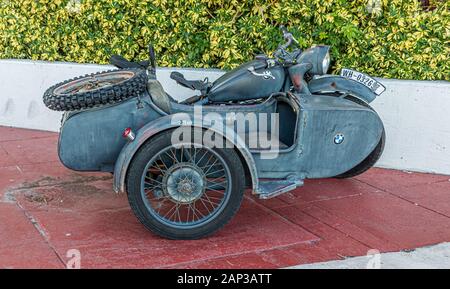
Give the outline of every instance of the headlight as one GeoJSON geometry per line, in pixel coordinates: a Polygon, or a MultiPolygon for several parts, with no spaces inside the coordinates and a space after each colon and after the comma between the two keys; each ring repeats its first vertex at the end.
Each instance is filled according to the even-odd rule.
{"type": "Polygon", "coordinates": [[[330,54],[331,53],[327,52],[322,62],[322,73],[325,74],[326,74],[329,68],[331,57],[330,58],[330,54]]]}
{"type": "Polygon", "coordinates": [[[297,59],[297,64],[308,64],[311,66],[308,72],[313,75],[321,75],[325,74],[328,70],[330,65],[331,59],[329,51],[330,47],[325,45],[319,45],[310,48],[304,51],[297,59]]]}

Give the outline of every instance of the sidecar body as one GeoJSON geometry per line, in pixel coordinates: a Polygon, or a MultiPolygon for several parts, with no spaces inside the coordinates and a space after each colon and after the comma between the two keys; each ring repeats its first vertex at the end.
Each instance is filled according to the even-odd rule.
{"type": "Polygon", "coordinates": [[[334,177],[350,170],[367,158],[379,143],[384,131],[382,122],[376,112],[362,102],[356,102],[346,98],[311,94],[275,93],[262,102],[254,104],[193,106],[170,102],[169,109],[153,99],[151,95],[146,92],[119,103],[92,109],[64,113],[59,142],[59,156],[63,164],[71,169],[79,171],[100,171],[114,173],[114,191],[126,191],[126,177],[134,157],[143,145],[163,132],[181,127],[199,127],[224,137],[235,146],[245,171],[246,185],[261,198],[269,198],[302,185],[304,179],[334,177]],[[252,118],[256,120],[256,124],[239,127],[236,121],[240,117],[250,123],[252,118]],[[126,130],[133,133],[133,137],[127,139],[122,136],[126,130]],[[265,141],[253,141],[264,132],[265,141]]]}

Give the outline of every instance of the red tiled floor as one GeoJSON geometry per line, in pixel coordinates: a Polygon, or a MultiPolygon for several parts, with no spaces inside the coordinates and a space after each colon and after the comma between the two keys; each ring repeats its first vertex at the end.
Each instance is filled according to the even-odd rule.
{"type": "Polygon", "coordinates": [[[38,138],[53,137],[57,135],[58,134],[54,132],[50,132],[28,129],[20,129],[9,127],[4,126],[0,126],[0,143],[3,142],[19,140],[29,140],[38,138]]]}
{"type": "Polygon", "coordinates": [[[363,174],[354,178],[356,179],[374,186],[381,189],[395,189],[401,187],[413,187],[417,185],[428,184],[441,181],[449,180],[450,176],[434,174],[418,173],[408,172],[396,170],[392,170],[376,168],[373,168],[363,174]]]}
{"type": "Polygon", "coordinates": [[[1,218],[0,225],[0,268],[63,268],[63,264],[59,260],[57,256],[25,215],[23,211],[14,204],[0,203],[0,214],[1,218]]]}
{"type": "Polygon", "coordinates": [[[59,160],[57,153],[57,147],[58,137],[56,135],[43,138],[37,138],[30,140],[18,140],[14,141],[2,142],[1,145],[11,158],[15,161],[16,165],[22,165],[42,163],[59,160]]]}
{"type": "MultiPolygon", "coordinates": [[[[295,190],[279,196],[278,198],[286,204],[303,204],[322,201],[352,197],[365,193],[377,192],[379,190],[354,179],[346,179],[342,180],[336,179],[319,179],[317,180],[306,180],[304,186],[295,190]]],[[[273,204],[269,207],[274,208],[284,205],[282,204],[275,205],[273,204]]]]}
{"type": "Polygon", "coordinates": [[[418,205],[434,211],[444,215],[450,217],[450,180],[445,180],[440,182],[429,184],[424,184],[408,187],[402,187],[395,189],[389,189],[388,192],[392,192],[392,194],[399,196],[405,199],[418,205]]]}
{"type": "Polygon", "coordinates": [[[328,211],[331,211],[339,217],[351,223],[360,228],[365,230],[382,239],[386,239],[404,249],[409,249],[443,242],[450,241],[450,218],[437,214],[436,213],[385,193],[379,193],[375,194],[368,194],[353,198],[334,200],[317,203],[316,205],[328,211]]]}
{"type": "Polygon", "coordinates": [[[112,190],[112,179],[110,174],[73,172],[63,167],[57,158],[57,134],[45,132],[0,127],[0,267],[63,267],[67,259],[66,254],[69,249],[80,250],[82,267],[133,268],[143,267],[156,268],[274,268],[306,263],[340,259],[350,256],[365,255],[370,248],[385,251],[407,249],[450,240],[450,187],[449,176],[401,172],[392,170],[372,169],[357,178],[342,180],[330,179],[306,181],[305,186],[274,199],[262,201],[248,194],[237,216],[222,230],[212,237],[195,241],[173,241],[160,238],[146,230],[137,220],[131,211],[125,194],[115,194],[112,190]]]}
{"type": "Polygon", "coordinates": [[[1,143],[0,146],[0,167],[5,167],[12,166],[16,165],[16,163],[14,159],[2,148],[1,143]]]}

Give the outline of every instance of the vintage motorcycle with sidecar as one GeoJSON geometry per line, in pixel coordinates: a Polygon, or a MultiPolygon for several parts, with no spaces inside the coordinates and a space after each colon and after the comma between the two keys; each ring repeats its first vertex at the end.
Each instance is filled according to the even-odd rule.
{"type": "Polygon", "coordinates": [[[62,119],[58,148],[59,158],[66,167],[79,171],[100,171],[113,173],[113,187],[116,192],[126,192],[133,212],[146,228],[164,237],[174,239],[197,239],[211,234],[226,224],[239,209],[245,189],[249,188],[259,198],[268,199],[301,186],[305,179],[336,177],[347,178],[360,174],[372,167],[382,154],[385,138],[383,123],[378,115],[368,104],[385,90],[383,85],[366,74],[343,68],[340,75],[326,75],[330,62],[329,46],[318,45],[302,51],[293,35],[282,27],[285,43],[274,52],[272,58],[261,55],[220,77],[212,83],[207,80],[187,80],[180,72],[172,72],[171,77],[179,84],[200,93],[183,101],[177,101],[167,94],[156,79],[154,48],[149,48],[149,61],[131,62],[117,55],[111,57],[111,63],[120,69],[83,76],[54,85],[45,92],[43,99],[48,108],[65,112],[62,119]],[[180,142],[173,142],[181,135],[179,130],[188,131],[180,142]],[[244,126],[235,124],[239,117],[244,118],[244,126]]]}

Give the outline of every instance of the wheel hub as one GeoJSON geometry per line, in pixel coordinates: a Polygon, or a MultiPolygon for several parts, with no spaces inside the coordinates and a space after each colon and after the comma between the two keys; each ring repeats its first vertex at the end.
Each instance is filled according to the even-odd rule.
{"type": "Polygon", "coordinates": [[[169,169],[164,180],[167,195],[172,199],[177,202],[182,203],[190,203],[200,198],[204,191],[205,178],[203,173],[201,169],[196,166],[189,163],[179,163],[169,169]]]}

